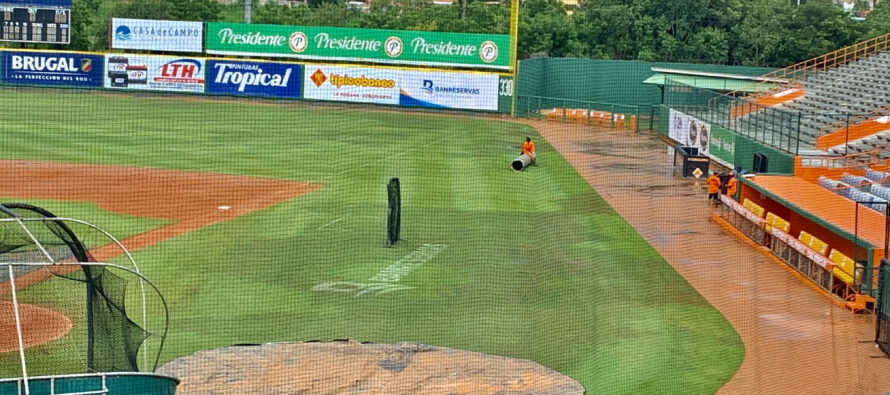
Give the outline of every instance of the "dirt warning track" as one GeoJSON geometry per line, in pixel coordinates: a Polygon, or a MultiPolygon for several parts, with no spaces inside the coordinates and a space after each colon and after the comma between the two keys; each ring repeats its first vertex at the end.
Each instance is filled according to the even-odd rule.
{"type": "MultiPolygon", "coordinates": [[[[323,187],[317,184],[220,174],[144,168],[28,161],[0,160],[0,172],[6,177],[0,188],[0,196],[27,202],[32,199],[39,199],[81,202],[95,202],[103,210],[124,214],[172,220],[168,225],[120,240],[130,252],[209,225],[238,217],[299,196],[323,187]]],[[[64,315],[44,308],[22,304],[23,328],[26,339],[38,339],[26,344],[32,346],[58,338],[70,329],[71,323],[64,315]],[[55,328],[65,329],[60,334],[55,328]]],[[[54,273],[62,273],[70,267],[55,267],[51,269],[41,269],[16,278],[16,288],[20,289],[49,278],[54,273]]],[[[16,349],[15,328],[0,327],[0,352],[16,349]],[[6,348],[7,343],[12,345],[11,349],[6,348]]],[[[106,261],[122,253],[115,245],[91,249],[91,253],[98,261],[106,261]]],[[[0,304],[0,322],[12,321],[12,307],[0,304]]],[[[0,284],[0,296],[9,293],[9,283],[0,284]]],[[[65,213],[53,213],[65,218],[65,213]]]]}
{"type": "MultiPolygon", "coordinates": [[[[666,146],[656,135],[544,122],[531,122],[544,137],[589,183],[622,216],[701,294],[724,315],[740,335],[745,345],[745,359],[734,377],[721,388],[720,393],[885,394],[890,388],[890,359],[872,357],[882,355],[870,341],[874,339],[874,318],[868,315],[855,315],[836,306],[786,271],[780,265],[709,220],[713,210],[707,205],[705,183],[682,179],[672,174],[673,168],[666,146]]],[[[539,153],[540,166],[546,166],[546,154],[539,153]]]]}

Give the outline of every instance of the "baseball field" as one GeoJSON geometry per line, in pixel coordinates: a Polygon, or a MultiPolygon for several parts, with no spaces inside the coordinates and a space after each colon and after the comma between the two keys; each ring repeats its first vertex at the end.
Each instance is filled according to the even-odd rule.
{"type": "MultiPolygon", "coordinates": [[[[360,341],[387,343],[409,341],[532,360],[580,381],[590,393],[712,393],[731,378],[743,360],[744,344],[725,318],[704,299],[529,125],[482,118],[258,101],[0,88],[1,171],[18,174],[17,183],[0,183],[0,196],[7,201],[31,201],[59,215],[87,220],[135,244],[128,244],[143,272],[160,287],[170,306],[171,322],[161,362],[196,351],[234,344],[351,338],[360,341]],[[402,189],[402,241],[386,249],[386,181],[398,176],[402,189]],[[536,141],[539,165],[514,173],[509,167],[526,135],[536,141]]],[[[51,355],[77,339],[83,312],[62,310],[74,323],[71,332],[33,349],[51,355]]],[[[50,279],[19,291],[24,302],[49,307],[41,295],[59,279],[50,279]]],[[[0,353],[0,377],[18,376],[16,352],[0,353]]],[[[41,358],[28,367],[38,373],[54,373],[60,360],[41,358]]]]}

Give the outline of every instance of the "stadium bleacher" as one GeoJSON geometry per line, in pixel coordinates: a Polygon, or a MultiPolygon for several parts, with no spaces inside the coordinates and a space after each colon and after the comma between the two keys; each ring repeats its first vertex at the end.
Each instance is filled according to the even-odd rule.
{"type": "MultiPolygon", "coordinates": [[[[823,187],[833,191],[854,201],[860,202],[864,206],[883,214],[886,212],[888,202],[890,202],[890,189],[881,185],[871,178],[845,173],[841,176],[841,180],[835,180],[821,175],[818,180],[818,184],[823,187]]],[[[871,169],[872,175],[882,174],[871,169]]]]}
{"type": "Polygon", "coordinates": [[[754,111],[739,117],[736,122],[736,129],[756,130],[761,135],[776,135],[772,140],[780,147],[787,146],[789,139],[794,139],[799,124],[800,153],[838,155],[885,150],[884,158],[890,157],[890,106],[890,52],[879,52],[830,69],[809,73],[800,81],[806,94],[798,98],[769,108],[774,111],[754,111]],[[869,120],[883,120],[883,122],[873,122],[866,136],[850,140],[824,150],[816,149],[816,141],[820,136],[869,120]]]}

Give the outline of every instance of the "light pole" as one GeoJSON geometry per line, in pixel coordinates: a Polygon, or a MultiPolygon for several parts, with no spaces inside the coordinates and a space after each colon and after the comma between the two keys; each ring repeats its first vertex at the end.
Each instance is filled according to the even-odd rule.
{"type": "Polygon", "coordinates": [[[252,2],[251,0],[244,0],[245,2],[244,15],[244,19],[245,23],[250,24],[251,22],[251,16],[252,12],[251,8],[252,2]]]}

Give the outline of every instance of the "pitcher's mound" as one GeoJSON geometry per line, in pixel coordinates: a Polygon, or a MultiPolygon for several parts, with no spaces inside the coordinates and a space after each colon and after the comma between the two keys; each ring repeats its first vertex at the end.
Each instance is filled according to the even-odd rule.
{"type": "Polygon", "coordinates": [[[315,394],[347,394],[351,393],[374,394],[584,394],[584,389],[577,381],[531,361],[405,342],[394,344],[364,344],[352,341],[278,343],[250,346],[234,346],[199,352],[173,360],[160,368],[157,373],[176,376],[182,381],[177,390],[178,394],[236,393],[315,394]]]}

